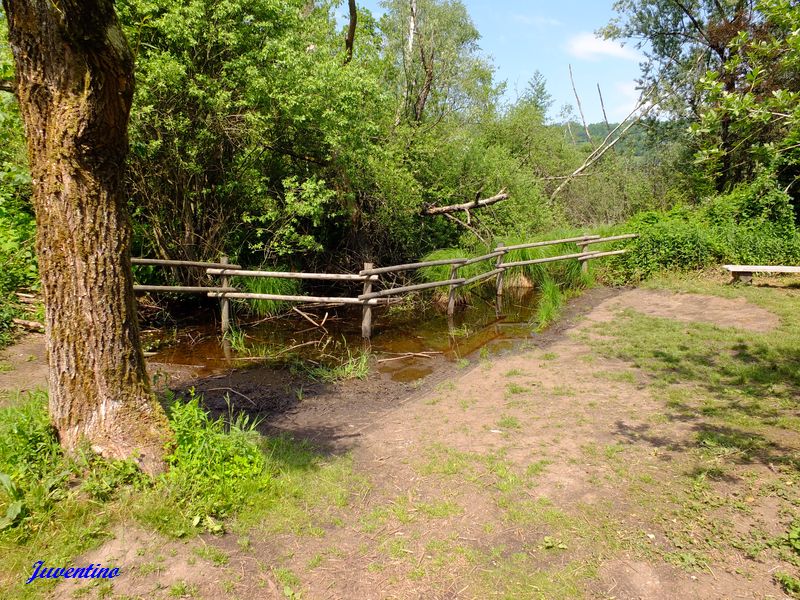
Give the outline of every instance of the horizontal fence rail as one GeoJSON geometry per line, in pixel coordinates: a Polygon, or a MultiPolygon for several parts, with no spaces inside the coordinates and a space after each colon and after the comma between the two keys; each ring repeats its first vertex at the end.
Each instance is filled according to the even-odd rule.
{"type": "Polygon", "coordinates": [[[462,285],[466,286],[481,281],[485,280],[504,272],[504,268],[499,268],[483,273],[482,273],[465,280],[462,285]]]}
{"type": "Polygon", "coordinates": [[[238,292],[238,288],[226,287],[215,287],[193,286],[172,286],[150,285],[134,285],[134,292],[147,293],[157,293],[161,292],[168,293],[196,293],[219,292],[238,292]]]}
{"type": "Polygon", "coordinates": [[[368,299],[341,297],[299,296],[272,294],[244,293],[245,292],[208,292],[209,297],[225,299],[241,299],[264,300],[295,302],[323,303],[327,304],[334,303],[359,305],[368,304],[375,305],[388,303],[389,300],[371,302],[372,299],[368,299]]]}
{"type": "Polygon", "coordinates": [[[552,257],[548,257],[504,263],[501,265],[505,269],[516,267],[554,262],[571,259],[588,259],[593,258],[596,253],[577,253],[552,257]]]}
{"type": "Polygon", "coordinates": [[[549,246],[567,243],[579,243],[591,240],[596,240],[600,239],[600,235],[592,235],[590,236],[582,236],[570,238],[543,241],[509,246],[502,246],[495,249],[496,252],[506,252],[515,250],[549,246]]]}
{"type": "Polygon", "coordinates": [[[499,257],[505,254],[506,250],[496,250],[496,251],[480,256],[470,259],[465,261],[461,266],[466,266],[487,260],[499,257]]]}
{"type": "Polygon", "coordinates": [[[585,272],[589,261],[604,257],[626,254],[627,250],[593,251],[586,249],[591,245],[633,239],[639,234],[623,234],[606,237],[587,235],[498,247],[486,254],[471,258],[460,258],[425,261],[377,268],[370,262],[357,274],[335,273],[315,273],[247,270],[238,265],[229,264],[226,257],[222,256],[219,263],[133,258],[133,264],[175,267],[205,267],[207,275],[221,278],[221,286],[164,286],[134,285],[134,291],[142,292],[204,293],[221,301],[223,334],[229,330],[230,300],[266,300],[300,303],[362,305],[362,336],[367,339],[372,335],[372,307],[389,304],[394,296],[448,286],[448,315],[453,316],[457,289],[496,277],[499,308],[505,271],[512,268],[568,260],[577,260],[585,272]],[[357,297],[315,296],[252,293],[244,292],[230,285],[230,277],[278,278],[285,279],[350,282],[363,283],[362,293],[357,297]],[[445,280],[400,286],[373,291],[373,285],[380,281],[380,275],[438,266],[450,266],[450,278],[445,280]],[[580,252],[555,256],[503,262],[509,252],[571,243],[578,246],[580,252]],[[458,277],[458,272],[463,267],[495,259],[494,268],[469,278],[458,277]]]}
{"type": "MultiPolygon", "coordinates": [[[[295,272],[269,271],[261,271],[243,270],[239,268],[209,268],[206,272],[210,275],[221,275],[245,277],[260,277],[275,278],[294,279],[344,281],[357,281],[362,282],[369,277],[364,275],[348,274],[309,273],[295,272]]],[[[373,280],[377,279],[377,276],[372,276],[373,280]]]]}
{"type": "Polygon", "coordinates": [[[638,237],[638,234],[624,234],[604,238],[592,239],[585,242],[584,245],[588,245],[607,242],[629,239],[632,239],[638,237]]]}
{"type": "Polygon", "coordinates": [[[401,271],[406,270],[414,270],[427,267],[451,265],[461,265],[468,260],[464,258],[459,258],[457,259],[446,259],[413,263],[406,264],[387,267],[367,269],[360,271],[358,275],[375,275],[401,271]]]}
{"type": "Polygon", "coordinates": [[[582,258],[577,259],[582,262],[588,260],[610,256],[626,254],[629,250],[624,249],[622,250],[602,252],[595,252],[589,253],[582,258]]]}
{"type": "Polygon", "coordinates": [[[132,265],[148,265],[163,266],[186,267],[211,268],[222,268],[241,269],[242,266],[225,263],[202,262],[196,261],[170,260],[162,259],[131,258],[132,265]]]}
{"type": "Polygon", "coordinates": [[[360,295],[358,300],[365,300],[373,298],[377,298],[402,293],[406,293],[453,285],[463,285],[466,280],[462,278],[456,279],[418,284],[393,288],[389,288],[379,291],[360,295]]]}

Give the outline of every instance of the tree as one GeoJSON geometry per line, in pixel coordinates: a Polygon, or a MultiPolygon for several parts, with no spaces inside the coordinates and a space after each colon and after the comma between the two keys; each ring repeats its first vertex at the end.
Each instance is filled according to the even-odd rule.
{"type": "MultiPolygon", "coordinates": [[[[654,88],[662,91],[658,103],[663,110],[679,117],[697,119],[702,111],[707,100],[702,80],[709,70],[720,73],[722,86],[727,93],[735,93],[743,82],[728,66],[737,57],[730,43],[743,31],[758,28],[760,21],[755,0],[618,0],[613,6],[618,15],[602,32],[608,37],[618,39],[634,39],[638,48],[644,52],[643,73],[640,83],[646,88],[654,88]]],[[[725,189],[741,177],[734,168],[730,153],[735,143],[730,132],[731,122],[726,115],[720,124],[721,163],[717,181],[719,190],[725,189]]]]}
{"type": "Polygon", "coordinates": [[[127,127],[134,82],[132,55],[121,29],[111,0],[2,0],[9,26],[9,40],[16,64],[17,94],[26,131],[37,226],[37,250],[45,304],[51,416],[64,449],[72,452],[87,441],[95,452],[110,458],[134,458],[146,473],[161,471],[169,429],[164,412],[151,393],[140,345],[131,276],[129,224],[120,183],[127,153],[127,127]]]}
{"type": "Polygon", "coordinates": [[[723,162],[721,139],[724,134],[736,142],[728,154],[728,161],[733,171],[741,174],[743,179],[750,179],[757,175],[759,170],[766,169],[773,173],[782,189],[793,194],[796,204],[800,204],[800,191],[797,184],[800,179],[800,6],[788,0],[761,0],[757,7],[760,14],[758,26],[740,32],[729,44],[729,51],[733,57],[722,70],[709,71],[701,81],[707,100],[699,121],[691,127],[701,147],[698,157],[709,172],[716,173],[723,162]],[[742,82],[732,92],[725,82],[732,79],[742,82]]]}
{"type": "Polygon", "coordinates": [[[434,123],[453,116],[471,117],[474,111],[482,111],[491,106],[497,92],[492,83],[493,67],[481,54],[478,44],[480,36],[461,0],[385,0],[381,3],[387,11],[381,19],[381,28],[385,36],[385,70],[388,87],[394,88],[397,99],[397,122],[421,123],[425,121],[434,123]]]}

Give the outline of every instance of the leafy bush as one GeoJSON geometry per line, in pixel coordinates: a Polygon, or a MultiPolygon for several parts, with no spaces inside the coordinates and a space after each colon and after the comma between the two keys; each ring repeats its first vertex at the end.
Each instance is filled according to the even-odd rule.
{"type": "Polygon", "coordinates": [[[167,458],[170,468],[157,482],[155,493],[161,497],[166,495],[185,517],[191,518],[194,526],[202,525],[212,531],[222,528],[214,519],[225,517],[243,505],[250,492],[263,487],[270,481],[266,469],[266,460],[260,445],[260,437],[256,429],[257,424],[246,415],[231,416],[227,421],[223,418],[213,419],[200,404],[200,398],[191,391],[188,400],[174,399],[169,408],[169,420],[175,435],[175,446],[167,458]]]}
{"type": "Polygon", "coordinates": [[[48,417],[45,393],[38,393],[10,408],[0,409],[0,533],[18,541],[43,530],[60,514],[73,514],[88,510],[97,502],[107,502],[132,487],[144,493],[138,515],[145,521],[172,534],[190,531],[191,525],[215,531],[221,530],[221,525],[215,519],[227,516],[243,506],[251,493],[264,488],[272,480],[255,422],[244,415],[213,419],[203,409],[197,396],[190,394],[188,400],[175,399],[168,410],[176,442],[167,458],[170,470],[153,480],[143,475],[132,462],[101,459],[87,448],[72,456],[64,456],[48,417]]]}
{"type": "MultiPolygon", "coordinates": [[[[11,319],[20,314],[15,302],[14,292],[21,287],[34,285],[37,278],[36,262],[33,248],[34,230],[34,216],[28,200],[31,184],[25,161],[24,145],[19,114],[14,100],[5,94],[0,94],[0,348],[11,341],[11,319]]],[[[0,69],[6,59],[0,51],[0,69]]]]}
{"type": "Polygon", "coordinates": [[[638,214],[624,225],[624,230],[639,233],[640,237],[629,243],[630,252],[612,261],[606,272],[607,279],[617,282],[627,282],[645,279],[662,270],[693,270],[725,262],[744,264],[800,264],[800,239],[790,198],[772,179],[762,176],[749,185],[739,187],[729,194],[715,197],[694,208],[679,206],[668,212],[648,212],[638,214]]]}

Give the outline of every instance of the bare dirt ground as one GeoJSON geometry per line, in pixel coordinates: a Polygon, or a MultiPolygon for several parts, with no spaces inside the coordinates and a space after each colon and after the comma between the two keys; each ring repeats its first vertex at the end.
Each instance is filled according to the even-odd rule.
{"type": "MultiPolygon", "coordinates": [[[[353,473],[363,482],[342,506],[313,507],[313,527],[254,527],[245,533],[174,542],[131,526],[116,530],[110,542],[74,562],[112,562],[125,567],[112,586],[91,588],[99,597],[142,598],[189,596],[201,598],[573,598],[662,599],[682,598],[785,598],[771,575],[779,565],[769,555],[754,559],[712,542],[715,519],[730,520],[712,508],[700,516],[709,527],[682,531],[688,539],[702,535],[710,553],[707,562],[691,564],[693,555],[673,534],[687,526],[680,516],[704,498],[686,491],[685,476],[694,466],[691,451],[700,422],[667,414],[662,393],[633,365],[592,351],[593,327],[627,310],[689,323],[698,321],[744,331],[769,332],[780,323],[775,315],[744,300],[636,289],[617,292],[596,290],[571,306],[569,318],[540,340],[506,355],[478,361],[469,371],[448,372],[423,388],[351,386],[344,396],[332,388],[313,391],[294,403],[288,400],[296,382],[283,381],[284,395],[259,392],[257,371],[196,382],[215,405],[227,387],[248,396],[237,404],[269,416],[268,426],[314,440],[324,452],[351,454],[353,473]]],[[[776,475],[773,465],[766,461],[746,465],[746,472],[713,483],[713,497],[730,497],[747,505],[728,525],[744,532],[755,527],[778,536],[786,526],[773,497],[750,494],[747,481],[776,475]]],[[[73,581],[58,585],[53,598],[69,598],[80,592],[73,581]]],[[[785,451],[797,451],[798,440],[786,440],[785,451]]],[[[0,387],[11,385],[2,372],[0,387]]]]}
{"type": "Polygon", "coordinates": [[[26,392],[47,386],[47,365],[45,353],[44,334],[30,334],[12,346],[4,350],[0,350],[0,402],[4,396],[13,391],[26,392]]]}

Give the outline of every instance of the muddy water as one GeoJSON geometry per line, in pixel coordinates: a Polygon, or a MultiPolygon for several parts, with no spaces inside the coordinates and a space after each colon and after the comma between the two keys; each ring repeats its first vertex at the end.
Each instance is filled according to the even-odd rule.
{"type": "MultiPolygon", "coordinates": [[[[467,305],[459,306],[451,322],[443,308],[428,301],[375,309],[371,349],[378,359],[377,370],[395,381],[411,382],[426,376],[433,371],[434,358],[456,361],[480,351],[492,354],[512,346],[515,341],[531,337],[531,325],[537,306],[537,296],[528,288],[506,289],[500,312],[494,298],[472,293],[467,305]],[[430,354],[400,358],[405,353],[430,354]]],[[[158,331],[143,332],[145,346],[158,349],[149,359],[154,362],[177,365],[189,365],[200,369],[199,374],[205,376],[236,367],[286,359],[293,355],[308,360],[333,364],[347,358],[348,353],[362,348],[360,307],[320,308],[299,307],[316,323],[324,323],[324,330],[296,313],[258,322],[239,321],[236,326],[246,336],[236,352],[220,339],[218,324],[183,327],[168,335],[158,331]]]]}

